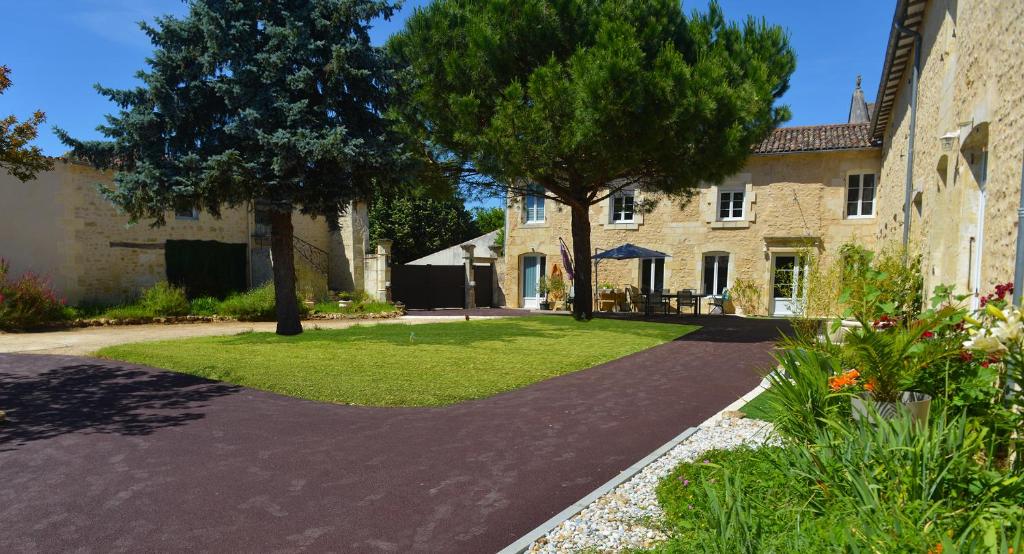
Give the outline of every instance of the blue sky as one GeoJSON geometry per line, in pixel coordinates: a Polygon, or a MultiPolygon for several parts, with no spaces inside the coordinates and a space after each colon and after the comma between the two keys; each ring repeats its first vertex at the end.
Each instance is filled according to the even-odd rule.
{"type": "MultiPolygon", "coordinates": [[[[0,37],[0,63],[11,67],[14,86],[0,97],[0,115],[17,114],[21,119],[42,108],[49,118],[37,142],[48,155],[59,155],[65,150],[49,128],[57,124],[80,138],[100,138],[94,128],[115,108],[91,88],[97,82],[118,88],[135,85],[134,73],[143,66],[152,46],[135,23],[162,14],[184,14],[186,5],[180,0],[0,0],[6,21],[0,37]]],[[[856,75],[862,73],[864,90],[870,102],[877,88],[893,5],[880,0],[825,2],[818,0],[720,0],[727,17],[735,19],[751,14],[787,28],[798,58],[796,71],[783,101],[791,106],[794,118],[786,125],[806,125],[845,122],[856,75]]],[[[373,41],[382,43],[401,26],[406,16],[429,0],[408,0],[398,16],[373,28],[373,41]]],[[[686,10],[707,8],[707,0],[683,3],[686,10]]]]}

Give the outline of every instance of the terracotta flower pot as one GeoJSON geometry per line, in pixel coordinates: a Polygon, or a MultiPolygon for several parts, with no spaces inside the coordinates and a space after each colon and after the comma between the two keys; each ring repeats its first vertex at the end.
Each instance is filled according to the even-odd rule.
{"type": "Polygon", "coordinates": [[[913,422],[923,424],[927,422],[930,407],[931,397],[924,393],[908,391],[903,391],[900,402],[876,402],[870,393],[866,392],[852,398],[851,401],[852,415],[855,420],[870,420],[868,404],[872,405],[883,419],[892,419],[899,414],[909,413],[913,422]]]}

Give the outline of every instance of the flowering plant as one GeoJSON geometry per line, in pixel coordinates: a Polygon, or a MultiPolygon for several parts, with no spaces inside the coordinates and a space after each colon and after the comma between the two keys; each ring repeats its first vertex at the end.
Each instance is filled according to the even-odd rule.
{"type": "Polygon", "coordinates": [[[857,368],[854,373],[848,372],[835,382],[850,392],[860,389],[871,393],[872,397],[879,402],[899,402],[904,391],[914,390],[923,371],[956,354],[937,339],[937,333],[944,331],[957,317],[958,310],[950,305],[931,310],[908,322],[892,316],[883,315],[870,322],[861,320],[861,329],[851,332],[847,340],[847,355],[857,368]]]}
{"type": "Polygon", "coordinates": [[[9,264],[0,257],[0,329],[23,329],[36,327],[48,322],[63,319],[65,315],[64,301],[58,297],[46,278],[30,273],[13,280],[8,280],[9,264]]]}
{"type": "Polygon", "coordinates": [[[858,392],[862,391],[873,392],[876,387],[875,381],[870,379],[866,380],[860,380],[861,375],[859,369],[851,369],[842,373],[829,378],[829,387],[832,392],[858,392]]]}

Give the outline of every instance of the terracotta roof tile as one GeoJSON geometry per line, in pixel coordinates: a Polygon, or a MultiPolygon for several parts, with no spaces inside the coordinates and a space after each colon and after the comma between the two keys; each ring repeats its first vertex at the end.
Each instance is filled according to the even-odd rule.
{"type": "Polygon", "coordinates": [[[835,124],[799,127],[787,127],[775,129],[767,139],[755,146],[752,150],[754,154],[769,154],[870,148],[880,146],[871,136],[871,123],[857,123],[855,124],[835,124]]]}

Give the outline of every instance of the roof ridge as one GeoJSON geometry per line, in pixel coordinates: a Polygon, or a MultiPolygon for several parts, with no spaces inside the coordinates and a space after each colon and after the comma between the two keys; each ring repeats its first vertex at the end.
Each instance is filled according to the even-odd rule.
{"type": "Polygon", "coordinates": [[[809,125],[778,127],[777,127],[772,131],[802,129],[824,128],[829,127],[847,127],[866,126],[870,125],[870,122],[864,122],[860,123],[833,123],[809,125]]]}

